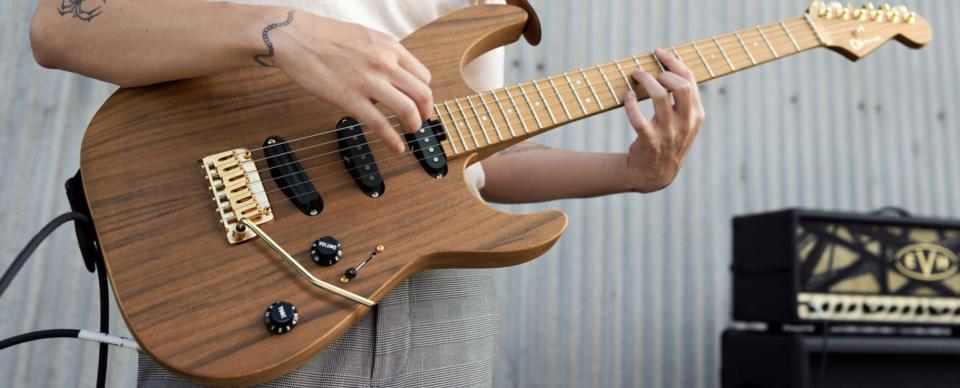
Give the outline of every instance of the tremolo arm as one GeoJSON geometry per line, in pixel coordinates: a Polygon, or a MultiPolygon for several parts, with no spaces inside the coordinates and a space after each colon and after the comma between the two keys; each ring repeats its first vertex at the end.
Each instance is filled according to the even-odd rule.
{"type": "Polygon", "coordinates": [[[374,301],[323,281],[312,275],[278,244],[256,225],[273,220],[274,216],[257,169],[249,151],[243,147],[208,156],[201,159],[202,168],[209,183],[215,205],[229,243],[237,244],[258,236],[285,261],[312,284],[324,290],[363,305],[370,307],[376,305],[374,301]]]}

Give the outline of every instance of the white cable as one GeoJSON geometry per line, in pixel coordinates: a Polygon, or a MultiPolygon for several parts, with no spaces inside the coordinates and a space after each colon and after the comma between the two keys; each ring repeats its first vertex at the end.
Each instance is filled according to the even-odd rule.
{"type": "Polygon", "coordinates": [[[129,338],[82,329],[79,330],[78,339],[108,344],[122,348],[141,352],[141,349],[135,340],[129,338]]]}

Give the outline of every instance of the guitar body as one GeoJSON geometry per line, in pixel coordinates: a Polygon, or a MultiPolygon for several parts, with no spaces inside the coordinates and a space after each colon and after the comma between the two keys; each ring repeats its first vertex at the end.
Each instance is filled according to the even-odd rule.
{"type": "MultiPolygon", "coordinates": [[[[464,168],[478,159],[476,155],[449,160],[449,174],[441,180],[428,175],[410,154],[400,158],[371,144],[386,186],[384,194],[374,200],[357,187],[340,159],[336,133],[329,131],[347,114],[315,98],[275,69],[251,68],[225,74],[116,91],[93,118],[82,143],[81,166],[85,190],[116,299],[128,327],[145,352],[171,371],[198,381],[221,384],[246,384],[267,381],[297,367],[347,330],[371,309],[313,286],[258,237],[239,244],[228,243],[214,207],[199,158],[240,147],[259,148],[267,137],[275,135],[290,140],[321,133],[303,144],[316,147],[296,153],[325,204],[321,214],[311,217],[302,213],[279,190],[268,195],[275,220],[258,225],[317,278],[377,302],[399,282],[426,268],[509,266],[531,260],[550,248],[566,228],[566,216],[559,210],[519,216],[492,209],[471,194],[464,180],[464,168]],[[295,304],[301,320],[294,330],[280,335],[270,334],[262,319],[267,306],[280,299],[295,304]],[[344,244],[341,262],[328,267],[317,266],[308,256],[312,241],[329,234],[344,244]],[[385,248],[346,285],[338,281],[345,270],[362,262],[380,244],[385,248]]],[[[528,18],[526,12],[517,7],[489,5],[468,8],[449,14],[409,36],[402,43],[432,71],[434,99],[442,101],[474,93],[461,78],[461,67],[480,54],[518,39],[528,18]]],[[[263,160],[257,162],[267,192],[278,189],[263,160]]]]}

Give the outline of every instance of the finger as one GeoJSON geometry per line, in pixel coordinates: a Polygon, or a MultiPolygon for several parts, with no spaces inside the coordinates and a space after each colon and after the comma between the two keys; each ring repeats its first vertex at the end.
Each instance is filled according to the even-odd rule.
{"type": "Polygon", "coordinates": [[[419,61],[415,56],[402,46],[400,46],[398,58],[398,62],[400,66],[407,70],[426,84],[430,84],[432,76],[428,68],[419,61]]]}
{"type": "Polygon", "coordinates": [[[372,102],[358,98],[356,101],[350,103],[349,105],[353,113],[361,123],[365,123],[368,129],[372,130],[389,148],[398,153],[403,153],[406,147],[399,134],[395,131],[393,126],[383,113],[374,106],[372,102]]]}
{"type": "Polygon", "coordinates": [[[648,140],[653,138],[653,128],[652,124],[643,114],[640,109],[636,94],[632,91],[626,93],[624,106],[628,119],[638,135],[648,140]]]}
{"type": "Polygon", "coordinates": [[[414,101],[419,113],[421,121],[425,118],[430,116],[433,104],[432,91],[428,85],[414,75],[402,68],[396,68],[392,75],[392,82],[394,86],[414,101]]]}
{"type": "Polygon", "coordinates": [[[654,53],[663,65],[671,72],[675,73],[693,83],[697,82],[694,74],[681,60],[662,49],[657,48],[654,53]]]}
{"type": "Polygon", "coordinates": [[[655,110],[655,119],[663,123],[669,123],[672,119],[673,114],[672,103],[668,92],[653,76],[646,72],[638,70],[633,73],[633,77],[652,100],[655,110]]]}
{"type": "Polygon", "coordinates": [[[693,87],[691,83],[687,80],[678,75],[671,72],[662,73],[656,77],[657,81],[667,89],[673,93],[679,118],[684,125],[681,129],[685,130],[694,125],[694,107],[692,99],[692,91],[693,87]]]}
{"type": "Polygon", "coordinates": [[[420,114],[416,104],[411,98],[392,85],[385,82],[382,86],[378,86],[372,97],[381,103],[394,113],[400,122],[403,131],[412,133],[418,130],[421,126],[420,114]]]}

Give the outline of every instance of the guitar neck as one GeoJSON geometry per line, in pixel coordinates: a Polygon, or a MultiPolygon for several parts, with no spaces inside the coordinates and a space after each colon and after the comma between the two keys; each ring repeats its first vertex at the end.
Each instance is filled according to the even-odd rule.
{"type": "MultiPolygon", "coordinates": [[[[629,90],[634,90],[641,101],[649,97],[638,87],[629,75],[638,68],[655,75],[667,71],[652,53],[644,53],[627,58],[546,77],[439,103],[434,106],[436,117],[446,129],[448,137],[443,144],[449,158],[465,156],[498,146],[515,143],[549,130],[623,105],[622,99],[629,90]]],[[[700,83],[823,45],[823,36],[807,15],[672,47],[666,50],[688,66],[700,83]]]]}

